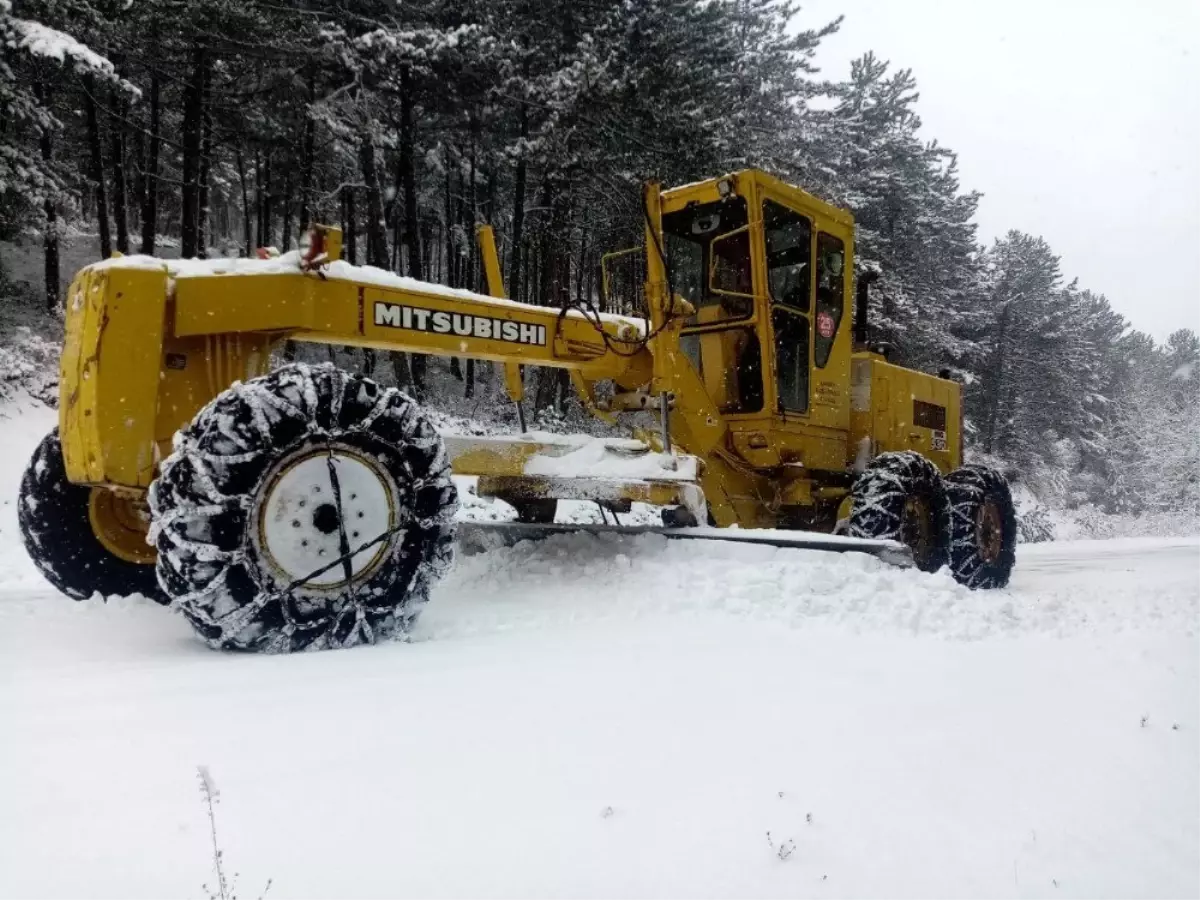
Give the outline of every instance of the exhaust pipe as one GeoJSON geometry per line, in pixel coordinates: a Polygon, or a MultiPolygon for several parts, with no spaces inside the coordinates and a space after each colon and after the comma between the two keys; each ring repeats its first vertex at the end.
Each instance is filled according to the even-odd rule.
{"type": "Polygon", "coordinates": [[[868,270],[859,273],[857,277],[854,319],[854,344],[860,348],[865,348],[869,340],[869,286],[880,278],[879,270],[868,270]]]}

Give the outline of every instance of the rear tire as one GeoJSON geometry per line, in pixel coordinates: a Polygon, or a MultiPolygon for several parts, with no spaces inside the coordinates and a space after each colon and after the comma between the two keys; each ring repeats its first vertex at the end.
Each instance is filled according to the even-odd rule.
{"type": "Polygon", "coordinates": [[[54,587],[74,600],[85,600],[98,593],[105,597],[140,594],[161,603],[168,602],[156,583],[152,549],[146,546],[144,556],[148,563],[133,562],[114,553],[97,537],[89,514],[94,504],[101,510],[110,508],[102,502],[111,499],[107,492],[71,483],[67,478],[59,435],[56,428],[37,447],[22,479],[18,502],[18,522],[26,550],[41,572],[54,587]]]}
{"type": "Polygon", "coordinates": [[[431,587],[450,564],[457,495],[441,438],[416,403],[402,392],[332,367],[293,364],[223,392],[176,436],[174,453],[164,461],[150,493],[159,582],[207,644],[215,648],[270,652],[346,647],[385,639],[407,632],[428,599],[431,587]]]}
{"type": "Polygon", "coordinates": [[[945,480],[951,507],[949,565],[956,580],[972,589],[1002,588],[1008,584],[1015,561],[1015,550],[1018,526],[1015,510],[1007,480],[994,469],[979,465],[968,465],[950,473],[945,480]]]}
{"type": "Polygon", "coordinates": [[[848,533],[851,537],[894,540],[907,545],[912,551],[915,564],[923,571],[935,572],[948,561],[950,507],[940,471],[928,459],[913,451],[882,453],[870,461],[853,486],[848,533]]]}

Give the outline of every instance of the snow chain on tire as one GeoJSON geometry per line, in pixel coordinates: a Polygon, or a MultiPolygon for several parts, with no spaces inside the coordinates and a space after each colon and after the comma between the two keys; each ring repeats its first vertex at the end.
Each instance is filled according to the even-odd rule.
{"type": "Polygon", "coordinates": [[[442,439],[415,402],[400,391],[332,367],[294,364],[227,390],[209,403],[179,435],[150,491],[151,537],[158,549],[158,582],[202,637],[213,648],[276,652],[345,647],[378,641],[406,632],[428,599],[431,587],[450,564],[457,497],[442,439]]]}
{"type": "Polygon", "coordinates": [[[853,485],[848,534],[854,538],[888,539],[907,544],[913,552],[914,561],[922,571],[934,572],[947,562],[948,554],[950,508],[940,472],[932,462],[914,451],[882,453],[870,461],[853,485]]]}
{"type": "Polygon", "coordinates": [[[980,465],[968,465],[950,473],[945,479],[951,510],[949,565],[956,580],[970,588],[999,588],[1007,585],[1015,562],[1017,519],[1007,480],[996,470],[980,465]]]}

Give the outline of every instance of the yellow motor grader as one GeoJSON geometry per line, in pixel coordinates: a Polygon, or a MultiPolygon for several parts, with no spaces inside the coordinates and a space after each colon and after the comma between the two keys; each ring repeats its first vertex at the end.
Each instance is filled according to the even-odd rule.
{"type": "Polygon", "coordinates": [[[22,483],[18,513],[27,550],[51,583],[73,598],[138,592],[177,607],[212,647],[277,652],[369,643],[407,630],[451,559],[458,495],[451,474],[478,476],[477,492],[513,503],[519,514],[507,534],[582,527],[552,524],[558,499],[592,499],[616,511],[638,501],[663,507],[663,528],[668,537],[721,538],[870,553],[931,571],[944,566],[971,588],[1006,585],[1014,561],[1015,517],[1006,480],[992,469],[962,465],[961,387],[953,380],[899,367],[869,337],[866,275],[854,280],[854,224],[851,215],[760,171],[748,170],[673,189],[644,187],[645,241],[636,251],[646,272],[637,307],[624,315],[601,313],[589,304],[556,308],[507,301],[491,229],[478,229],[489,296],[417,281],[340,260],[340,232],[317,226],[306,250],[268,259],[164,261],[147,257],[112,258],[81,270],[68,292],[58,426],[37,449],[22,483]],[[491,360],[504,365],[506,391],[521,408],[523,365],[565,368],[585,407],[604,419],[649,422],[636,440],[582,439],[524,432],[510,437],[442,437],[412,397],[331,365],[271,364],[272,352],[286,340],[491,360]]]}

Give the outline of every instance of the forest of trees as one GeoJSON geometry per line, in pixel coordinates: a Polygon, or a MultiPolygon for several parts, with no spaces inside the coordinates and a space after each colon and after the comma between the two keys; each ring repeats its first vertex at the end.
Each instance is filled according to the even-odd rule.
{"type": "MultiPolygon", "coordinates": [[[[1113,512],[1200,512],[1200,338],[1184,329],[1158,345],[1114,312],[1103,295],[1065,278],[1053,249],[1042,239],[1014,229],[988,247],[978,245],[974,217],[979,195],[960,186],[954,153],[922,134],[913,75],[865,52],[844,81],[829,81],[813,64],[814,50],[841,22],[810,22],[792,0],[339,0],[0,0],[0,241],[35,235],[45,250],[45,305],[59,304],[58,237],[67,224],[98,231],[100,252],[153,253],[169,240],[183,256],[249,254],[262,245],[287,250],[308,220],[341,223],[348,259],[455,286],[478,288],[481,276],[472,238],[475,222],[495,225],[510,294],[534,304],[595,295],[599,254],[640,242],[640,184],[649,177],[679,184],[753,164],[855,212],[861,265],[881,270],[871,303],[877,330],[903,363],[926,369],[950,368],[967,386],[968,442],[1058,496],[1113,512]]],[[[425,365],[417,357],[395,365],[396,376],[421,390],[425,365]]],[[[469,393],[475,376],[470,365],[456,371],[469,393]]]]}

